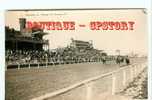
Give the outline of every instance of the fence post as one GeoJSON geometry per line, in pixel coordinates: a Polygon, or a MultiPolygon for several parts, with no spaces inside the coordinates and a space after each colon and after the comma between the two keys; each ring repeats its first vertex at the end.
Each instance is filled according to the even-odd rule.
{"type": "Polygon", "coordinates": [[[39,62],[38,64],[38,69],[39,67],[39,62]]]}
{"type": "Polygon", "coordinates": [[[20,64],[18,62],[18,69],[20,69],[20,64]]]}
{"type": "Polygon", "coordinates": [[[115,73],[112,73],[112,95],[115,95],[116,89],[116,78],[115,73]]]}
{"type": "Polygon", "coordinates": [[[142,67],[143,67],[141,63],[139,73],[141,73],[142,67]]]}
{"type": "Polygon", "coordinates": [[[132,75],[133,75],[132,77],[134,80],[135,76],[135,70],[134,69],[135,65],[133,65],[132,68],[132,75]]]}
{"type": "Polygon", "coordinates": [[[92,100],[92,92],[93,94],[92,89],[92,83],[87,83],[85,84],[86,88],[86,100],[92,100]]]}
{"type": "Polygon", "coordinates": [[[125,88],[126,84],[126,72],[124,68],[123,73],[123,85],[125,88]]]}
{"type": "Polygon", "coordinates": [[[30,62],[29,65],[29,70],[31,66],[30,67],[30,62]]]}
{"type": "Polygon", "coordinates": [[[134,66],[134,72],[136,78],[137,76],[137,65],[134,66]]]}
{"type": "Polygon", "coordinates": [[[48,66],[48,64],[46,60],[46,69],[48,66]]]}
{"type": "Polygon", "coordinates": [[[133,81],[133,75],[132,64],[130,67],[130,82],[133,81]]]}

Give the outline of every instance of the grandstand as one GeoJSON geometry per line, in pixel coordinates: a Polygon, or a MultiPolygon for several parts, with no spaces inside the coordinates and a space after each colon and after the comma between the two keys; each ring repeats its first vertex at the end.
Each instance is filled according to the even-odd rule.
{"type": "Polygon", "coordinates": [[[9,64],[26,63],[33,62],[31,63],[37,62],[38,59],[36,58],[44,59],[46,55],[44,49],[47,50],[49,49],[49,40],[45,40],[44,41],[43,36],[49,34],[42,31],[44,30],[35,28],[29,29],[26,28],[26,19],[24,18],[20,18],[19,21],[20,26],[20,30],[18,31],[13,28],[11,28],[7,26],[5,28],[5,33],[6,35],[5,40],[6,58],[6,63],[9,64]]]}
{"type": "Polygon", "coordinates": [[[70,45],[70,46],[75,48],[78,49],[93,49],[93,46],[92,41],[87,42],[89,41],[76,40],[75,41],[72,37],[71,41],[72,41],[70,45]]]}
{"type": "Polygon", "coordinates": [[[98,50],[94,48],[93,49],[93,45],[92,41],[87,41],[77,40],[71,39],[71,41],[70,46],[69,46],[62,48],[57,48],[52,51],[53,50],[49,50],[49,40],[45,40],[44,41],[43,36],[49,34],[44,32],[43,31],[42,29],[38,29],[34,27],[31,29],[26,28],[26,20],[25,18],[21,18],[19,19],[20,27],[20,31],[18,31],[12,28],[6,27],[5,26],[6,38],[5,42],[6,50],[6,65],[11,67],[12,69],[12,66],[24,65],[33,64],[47,65],[58,64],[68,64],[88,62],[98,62],[102,61],[103,57],[107,56],[107,54],[102,50],[98,50]]]}

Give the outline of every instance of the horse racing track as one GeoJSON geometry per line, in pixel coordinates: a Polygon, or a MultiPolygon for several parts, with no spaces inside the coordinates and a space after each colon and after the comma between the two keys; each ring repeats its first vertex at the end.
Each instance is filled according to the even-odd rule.
{"type": "MultiPolygon", "coordinates": [[[[113,61],[111,61],[106,64],[98,63],[87,63],[60,65],[48,66],[47,68],[45,67],[35,68],[27,69],[29,68],[17,69],[10,69],[5,72],[6,75],[4,76],[6,77],[5,82],[6,96],[6,100],[28,100],[33,98],[38,97],[47,93],[50,93],[63,88],[67,87],[71,85],[95,76],[111,72],[120,68],[121,68],[120,65],[115,64],[113,61]]],[[[134,59],[130,62],[133,63],[138,63],[145,62],[145,59],[141,59],[137,58],[139,59],[134,59]]],[[[103,85],[107,83],[103,81],[103,85]]],[[[82,91],[77,91],[80,92],[82,91]]]]}

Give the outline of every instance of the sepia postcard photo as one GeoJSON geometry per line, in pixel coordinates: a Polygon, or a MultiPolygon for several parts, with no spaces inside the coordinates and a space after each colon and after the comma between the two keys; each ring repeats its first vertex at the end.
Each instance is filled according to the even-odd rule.
{"type": "Polygon", "coordinates": [[[146,9],[134,8],[124,9],[113,8],[105,9],[39,9],[7,10],[5,12],[5,100],[148,100],[148,88],[147,84],[148,76],[148,33],[147,14],[146,9]]]}

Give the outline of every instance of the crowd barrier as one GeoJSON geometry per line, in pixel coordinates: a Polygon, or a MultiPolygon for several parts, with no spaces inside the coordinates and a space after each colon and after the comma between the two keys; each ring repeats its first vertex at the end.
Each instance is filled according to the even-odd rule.
{"type": "MultiPolygon", "coordinates": [[[[15,64],[10,64],[6,63],[6,72],[8,68],[9,69],[13,69],[15,68],[19,69],[24,68],[28,68],[37,67],[38,68],[43,67],[47,67],[51,65],[57,65],[70,64],[84,63],[91,62],[99,62],[104,63],[101,61],[76,61],[78,62],[72,61],[65,61],[67,62],[59,61],[55,62],[51,61],[53,62],[49,62],[45,61],[47,62],[43,62],[29,63],[20,63],[16,62],[15,64]]],[[[109,62],[108,60],[107,62],[109,62]]]]}
{"type": "Polygon", "coordinates": [[[115,71],[104,74],[94,77],[90,78],[80,82],[74,84],[68,87],[63,88],[53,92],[42,95],[43,96],[36,97],[30,100],[98,100],[95,98],[98,98],[100,94],[102,97],[102,94],[107,93],[112,94],[110,95],[115,95],[115,94],[120,92],[121,91],[131,82],[145,69],[147,68],[147,63],[142,63],[140,64],[134,64],[122,67],[115,71]]]}

